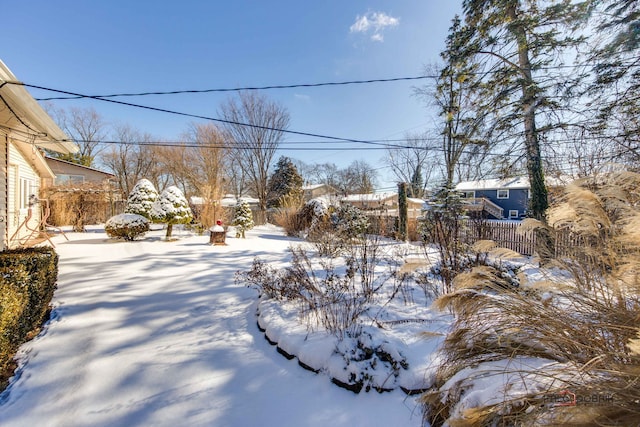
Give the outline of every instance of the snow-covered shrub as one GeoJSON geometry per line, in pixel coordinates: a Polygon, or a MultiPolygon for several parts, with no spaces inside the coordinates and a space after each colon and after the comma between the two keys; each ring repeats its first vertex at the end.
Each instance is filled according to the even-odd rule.
{"type": "Polygon", "coordinates": [[[152,219],[151,214],[152,206],[158,198],[158,193],[153,184],[148,179],[142,179],[137,182],[128,197],[126,206],[125,213],[135,214],[140,215],[150,220],[152,219]]]}
{"type": "Polygon", "coordinates": [[[108,236],[112,238],[120,238],[128,241],[132,241],[138,237],[143,236],[149,229],[149,220],[142,215],[127,213],[122,213],[114,216],[108,219],[105,225],[105,231],[108,236]]]}
{"type": "Polygon", "coordinates": [[[253,219],[253,215],[249,203],[245,200],[241,200],[236,206],[234,212],[234,217],[232,221],[232,225],[236,227],[236,237],[240,237],[245,238],[245,232],[253,228],[254,224],[253,219]]]}
{"type": "Polygon", "coordinates": [[[189,224],[193,218],[192,212],[184,195],[178,187],[174,186],[170,186],[162,192],[158,199],[154,203],[151,210],[151,216],[153,221],[157,223],[167,223],[167,228],[166,239],[170,239],[172,232],[173,224],[189,224]]]}
{"type": "Polygon", "coordinates": [[[370,332],[366,331],[353,338],[345,339],[339,342],[335,350],[335,354],[343,359],[345,367],[340,377],[332,379],[334,382],[348,389],[357,393],[364,389],[367,392],[374,389],[380,392],[395,388],[394,379],[398,377],[401,370],[407,370],[409,366],[404,356],[393,346],[386,342],[374,338],[370,332]]]}
{"type": "Polygon", "coordinates": [[[339,235],[340,235],[347,239],[356,238],[362,238],[365,234],[369,226],[369,219],[361,210],[349,204],[344,203],[337,207],[331,215],[331,221],[339,235]]]}
{"type": "Polygon", "coordinates": [[[391,274],[375,277],[374,270],[379,261],[376,247],[379,242],[371,240],[356,244],[342,261],[346,264],[346,269],[338,268],[332,260],[322,260],[317,266],[303,248],[292,248],[292,265],[284,270],[271,268],[258,260],[255,260],[251,271],[239,275],[237,279],[243,281],[248,285],[256,288],[267,297],[300,303],[301,310],[300,314],[311,328],[319,326],[341,339],[346,336],[357,337],[361,330],[361,317],[376,298],[376,292],[391,278],[391,274]],[[318,268],[324,271],[318,273],[318,268]]]}

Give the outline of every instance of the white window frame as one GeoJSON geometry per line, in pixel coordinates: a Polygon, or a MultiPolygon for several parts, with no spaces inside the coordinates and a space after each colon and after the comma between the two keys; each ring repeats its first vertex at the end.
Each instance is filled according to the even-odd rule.
{"type": "Polygon", "coordinates": [[[497,195],[497,199],[509,199],[510,194],[509,189],[498,189],[497,192],[496,197],[497,195]],[[506,192],[506,195],[501,196],[501,192],[506,192]]]}
{"type": "Polygon", "coordinates": [[[475,190],[467,190],[465,191],[461,191],[461,197],[465,199],[473,199],[476,197],[475,190]]]}
{"type": "Polygon", "coordinates": [[[21,176],[18,183],[19,187],[18,205],[19,209],[25,209],[29,208],[29,204],[30,198],[33,195],[37,197],[37,192],[38,187],[33,179],[26,177],[21,176]]]}
{"type": "Polygon", "coordinates": [[[517,210],[509,210],[509,214],[508,218],[511,219],[518,219],[519,217],[519,211],[517,210]]]}

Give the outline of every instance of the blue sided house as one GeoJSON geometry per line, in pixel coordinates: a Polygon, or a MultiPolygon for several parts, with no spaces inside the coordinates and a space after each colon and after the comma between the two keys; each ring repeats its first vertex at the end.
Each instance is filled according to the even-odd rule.
{"type": "Polygon", "coordinates": [[[460,192],[464,198],[467,210],[471,214],[482,215],[488,218],[503,219],[521,219],[525,217],[531,195],[529,181],[527,177],[519,177],[518,178],[492,179],[461,182],[456,186],[456,190],[460,192]]]}

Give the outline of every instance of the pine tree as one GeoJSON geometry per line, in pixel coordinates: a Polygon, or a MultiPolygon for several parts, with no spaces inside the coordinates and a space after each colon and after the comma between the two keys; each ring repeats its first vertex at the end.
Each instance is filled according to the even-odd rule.
{"type": "Polygon", "coordinates": [[[236,205],[235,210],[234,217],[232,223],[236,228],[236,238],[245,238],[245,231],[252,229],[254,225],[252,212],[248,202],[243,200],[236,205]]]}
{"type": "Polygon", "coordinates": [[[269,179],[267,207],[281,207],[285,201],[302,203],[302,190],[303,180],[296,167],[290,158],[283,156],[277,162],[274,172],[269,179]]]}
{"type": "Polygon", "coordinates": [[[446,40],[445,49],[439,54],[444,63],[437,80],[434,97],[439,114],[444,120],[441,131],[442,139],[442,149],[446,178],[445,185],[449,186],[453,184],[455,173],[463,157],[479,159],[483,156],[471,156],[470,151],[476,151],[487,144],[479,135],[484,124],[483,115],[476,107],[479,103],[479,79],[476,74],[479,66],[469,51],[473,48],[472,37],[474,30],[463,25],[460,19],[457,15],[453,20],[446,40]]]}
{"type": "Polygon", "coordinates": [[[615,142],[617,146],[616,153],[618,157],[617,161],[622,161],[636,168],[640,159],[640,144],[637,139],[640,126],[640,70],[637,66],[640,46],[640,0],[597,0],[594,12],[597,29],[591,60],[593,81],[588,88],[588,93],[592,96],[591,105],[597,106],[595,117],[589,124],[596,135],[615,142]]]}
{"type": "Polygon", "coordinates": [[[170,239],[172,232],[172,228],[174,224],[186,224],[192,221],[193,215],[186,199],[181,190],[175,186],[170,186],[162,192],[158,199],[154,203],[151,210],[151,216],[153,221],[159,223],[167,223],[166,239],[170,239]]]}
{"type": "MultiPolygon", "coordinates": [[[[544,177],[542,155],[540,145],[543,129],[549,130],[561,127],[564,123],[558,120],[553,123],[552,118],[560,117],[560,99],[551,96],[559,93],[566,81],[566,76],[552,74],[552,67],[560,64],[556,61],[569,48],[579,46],[583,39],[571,37],[571,32],[584,17],[588,2],[548,2],[544,0],[463,0],[463,8],[465,15],[466,31],[470,31],[465,56],[480,64],[479,73],[483,73],[481,97],[484,101],[480,109],[486,117],[491,119],[487,140],[503,139],[514,144],[522,144],[531,190],[529,212],[532,217],[545,223],[548,204],[548,195],[544,177]],[[552,111],[555,115],[544,115],[552,111]]],[[[550,236],[538,235],[536,240],[539,256],[548,258],[552,249],[550,236]]]]}
{"type": "Polygon", "coordinates": [[[125,211],[125,213],[137,214],[151,220],[151,210],[155,201],[158,199],[158,192],[150,181],[146,179],[142,179],[136,183],[127,200],[125,211]]]}

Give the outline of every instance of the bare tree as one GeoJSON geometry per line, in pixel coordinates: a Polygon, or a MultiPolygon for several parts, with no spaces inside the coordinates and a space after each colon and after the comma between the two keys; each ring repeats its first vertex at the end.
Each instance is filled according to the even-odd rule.
{"type": "Polygon", "coordinates": [[[421,134],[407,134],[403,143],[405,147],[388,149],[384,162],[390,167],[392,172],[399,182],[411,183],[409,194],[410,197],[423,197],[425,190],[434,174],[438,165],[439,161],[437,157],[437,152],[433,138],[430,138],[426,132],[421,134]]]}
{"type": "Polygon", "coordinates": [[[299,160],[296,165],[305,183],[310,184],[327,184],[337,189],[339,188],[338,177],[338,167],[332,163],[326,163],[320,164],[316,163],[312,164],[307,164],[299,160]]]}
{"type": "Polygon", "coordinates": [[[91,107],[85,108],[72,107],[67,110],[51,106],[47,108],[51,113],[65,133],[70,136],[79,147],[79,152],[71,154],[50,153],[54,156],[63,160],[69,161],[90,167],[94,165],[95,158],[104,148],[101,142],[105,139],[106,133],[106,124],[102,117],[96,110],[91,107]]]}
{"type": "Polygon", "coordinates": [[[348,194],[365,194],[374,192],[375,187],[377,183],[377,173],[375,169],[366,162],[362,160],[356,160],[350,164],[347,168],[339,171],[338,174],[340,180],[338,185],[340,190],[348,194]]]}
{"type": "Polygon", "coordinates": [[[225,189],[226,175],[226,167],[229,151],[225,146],[222,134],[215,125],[207,123],[205,124],[191,124],[188,130],[183,136],[184,144],[177,144],[170,146],[156,148],[157,157],[160,162],[163,173],[167,174],[172,183],[181,188],[186,197],[195,196],[202,197],[204,201],[202,212],[199,212],[199,218],[206,227],[213,225],[214,221],[220,217],[220,208],[217,203],[221,199],[225,189]]]}
{"type": "Polygon", "coordinates": [[[239,93],[237,98],[230,98],[220,107],[220,115],[227,122],[224,127],[225,132],[234,144],[235,151],[251,189],[259,200],[259,207],[262,212],[266,212],[269,171],[272,161],[290,121],[289,113],[285,108],[254,91],[244,91],[239,93]]]}
{"type": "Polygon", "coordinates": [[[152,140],[151,136],[147,134],[141,134],[140,132],[128,125],[120,125],[115,128],[115,133],[114,138],[116,143],[103,153],[102,157],[102,161],[107,167],[116,177],[119,186],[123,194],[129,194],[135,185],[140,179],[145,178],[153,182],[157,189],[165,187],[159,180],[160,172],[155,169],[156,163],[153,152],[154,148],[150,144],[152,140]]]}

